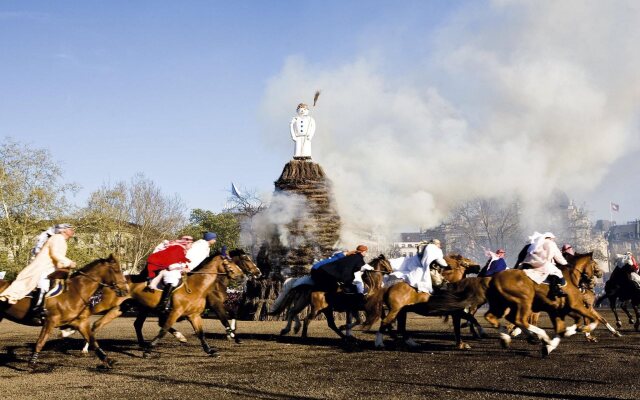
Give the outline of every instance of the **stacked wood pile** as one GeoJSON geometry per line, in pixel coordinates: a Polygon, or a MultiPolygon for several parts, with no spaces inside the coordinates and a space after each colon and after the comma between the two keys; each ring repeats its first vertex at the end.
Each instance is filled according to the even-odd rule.
{"type": "Polygon", "coordinates": [[[247,289],[245,300],[246,309],[253,320],[267,320],[280,319],[280,316],[268,316],[267,311],[277,296],[284,278],[290,276],[296,277],[308,274],[313,261],[328,257],[333,253],[335,244],[339,241],[341,222],[335,206],[330,183],[320,165],[310,161],[292,160],[285,165],[280,178],[275,183],[275,193],[297,195],[305,200],[306,212],[303,220],[293,221],[286,225],[287,235],[291,239],[288,244],[281,243],[280,237],[275,231],[262,245],[256,261],[264,275],[269,277],[251,285],[247,289]]]}
{"type": "Polygon", "coordinates": [[[314,259],[318,260],[330,256],[339,237],[341,225],[331,190],[331,184],[320,165],[309,161],[293,160],[286,164],[279,179],[275,183],[276,192],[281,192],[295,194],[305,198],[308,213],[305,221],[294,221],[288,225],[289,231],[289,237],[297,238],[295,247],[286,247],[279,243],[278,237],[272,238],[270,244],[272,255],[277,257],[271,264],[291,268],[290,276],[300,276],[308,273],[308,268],[314,259]]]}

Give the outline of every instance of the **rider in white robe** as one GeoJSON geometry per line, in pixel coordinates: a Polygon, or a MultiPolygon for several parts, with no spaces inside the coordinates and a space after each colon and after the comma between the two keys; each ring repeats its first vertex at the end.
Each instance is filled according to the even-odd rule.
{"type": "Polygon", "coordinates": [[[555,236],[550,232],[543,234],[536,232],[530,237],[531,242],[523,263],[531,265],[532,268],[523,270],[535,283],[540,284],[551,274],[563,280],[562,271],[557,267],[555,263],[562,265],[567,265],[567,260],[563,257],[561,252],[554,240],[555,236]]]}
{"type": "Polygon", "coordinates": [[[440,241],[437,239],[433,239],[426,247],[420,260],[420,264],[417,265],[406,274],[405,279],[410,285],[417,288],[419,292],[433,293],[433,285],[429,266],[435,261],[439,265],[443,267],[447,266],[441,247],[440,241]]]}

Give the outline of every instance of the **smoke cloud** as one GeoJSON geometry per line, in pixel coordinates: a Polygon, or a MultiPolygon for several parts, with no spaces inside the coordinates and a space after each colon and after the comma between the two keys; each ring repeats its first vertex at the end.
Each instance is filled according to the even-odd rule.
{"type": "Polygon", "coordinates": [[[491,3],[476,3],[461,9],[426,39],[413,32],[405,43],[375,43],[354,58],[334,67],[318,66],[294,55],[286,60],[281,71],[268,82],[261,112],[269,142],[285,143],[289,122],[299,101],[309,102],[316,89],[323,89],[317,107],[310,111],[318,126],[313,143],[313,160],[321,164],[334,183],[338,207],[344,226],[343,238],[356,238],[362,231],[395,232],[406,228],[437,226],[456,204],[477,197],[519,196],[533,212],[555,190],[587,192],[598,184],[614,161],[638,148],[638,121],[640,53],[636,50],[640,39],[640,4],[632,1],[578,1],[495,1],[491,3]],[[414,49],[398,69],[397,46],[414,49]],[[386,52],[395,62],[385,62],[386,52]]]}

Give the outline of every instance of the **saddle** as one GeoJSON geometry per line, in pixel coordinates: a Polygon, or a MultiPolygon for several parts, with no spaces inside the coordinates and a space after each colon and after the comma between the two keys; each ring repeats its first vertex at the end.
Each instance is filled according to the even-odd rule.
{"type": "Polygon", "coordinates": [[[47,276],[48,279],[52,281],[59,280],[66,280],[70,274],[72,269],[68,268],[57,268],[56,270],[47,276]]]}

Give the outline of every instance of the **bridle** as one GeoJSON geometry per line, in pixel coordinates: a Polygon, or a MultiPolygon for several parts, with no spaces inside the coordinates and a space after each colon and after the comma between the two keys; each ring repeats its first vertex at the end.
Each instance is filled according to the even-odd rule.
{"type": "Polygon", "coordinates": [[[114,290],[118,297],[123,297],[127,295],[128,289],[123,289],[123,288],[128,288],[128,284],[124,278],[121,282],[117,279],[118,274],[113,265],[113,262],[108,262],[109,266],[109,270],[111,274],[113,279],[111,283],[105,283],[80,270],[76,273],[83,276],[99,285],[99,287],[106,287],[114,290]]]}

